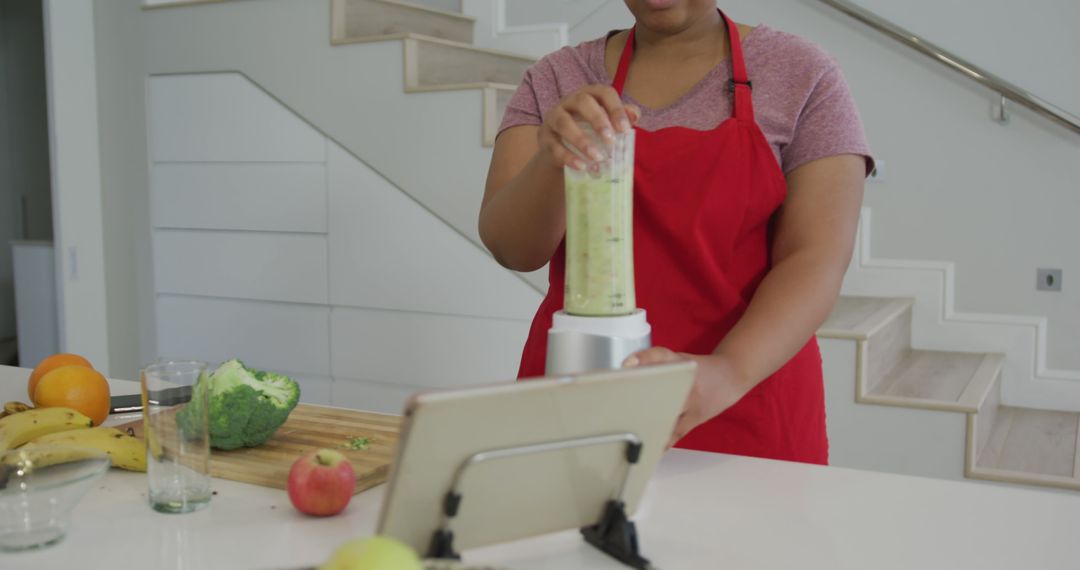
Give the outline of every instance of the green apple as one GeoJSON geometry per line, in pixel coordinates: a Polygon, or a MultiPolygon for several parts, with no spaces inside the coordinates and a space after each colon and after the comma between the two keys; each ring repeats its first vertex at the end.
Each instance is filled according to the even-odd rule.
{"type": "Polygon", "coordinates": [[[411,547],[393,538],[382,536],[352,540],[342,545],[334,554],[319,570],[424,570],[421,561],[411,547]]]}

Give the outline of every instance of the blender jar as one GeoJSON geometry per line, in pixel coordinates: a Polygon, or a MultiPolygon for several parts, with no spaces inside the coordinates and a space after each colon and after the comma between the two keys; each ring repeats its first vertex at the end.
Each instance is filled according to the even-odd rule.
{"type": "Polygon", "coordinates": [[[572,315],[587,316],[614,316],[632,314],[636,308],[633,260],[633,197],[634,131],[615,135],[615,142],[609,145],[600,140],[588,125],[581,125],[594,144],[605,155],[601,161],[594,161],[572,148],[587,164],[585,172],[564,167],[566,210],[564,311],[572,315]]]}

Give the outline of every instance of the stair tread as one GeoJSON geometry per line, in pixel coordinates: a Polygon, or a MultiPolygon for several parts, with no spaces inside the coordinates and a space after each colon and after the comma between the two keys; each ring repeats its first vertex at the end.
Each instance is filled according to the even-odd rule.
{"type": "Polygon", "coordinates": [[[401,32],[397,33],[369,36],[342,38],[336,38],[331,41],[332,45],[345,45],[349,44],[401,40],[409,39],[427,43],[438,44],[449,47],[519,60],[532,63],[536,63],[536,58],[529,56],[495,49],[479,47],[470,44],[412,32],[401,32]]]}
{"type": "Polygon", "coordinates": [[[371,0],[383,4],[394,5],[413,10],[425,12],[435,15],[458,19],[473,22],[477,19],[476,18],[457,12],[444,10],[430,6],[402,0],[371,0]]]}
{"type": "Polygon", "coordinates": [[[1011,473],[1019,474],[1024,479],[1074,480],[1080,489],[1077,449],[1080,429],[1080,413],[1001,406],[998,410],[986,445],[976,460],[976,476],[981,471],[1000,475],[1011,473]]]}
{"type": "Polygon", "coordinates": [[[989,391],[1003,364],[1004,356],[997,353],[973,353],[921,350],[911,350],[888,372],[883,380],[868,393],[871,398],[918,404],[935,404],[939,408],[970,412],[976,412],[989,391]]]}
{"type": "Polygon", "coordinates": [[[474,38],[474,18],[458,13],[449,12],[398,0],[332,0],[331,29],[332,42],[336,43],[353,38],[381,37],[385,35],[403,33],[417,33],[448,40],[471,44],[474,38]]]}
{"type": "Polygon", "coordinates": [[[821,337],[857,340],[864,340],[914,304],[914,298],[840,296],[829,316],[816,333],[821,337]]]}
{"type": "Polygon", "coordinates": [[[151,10],[173,8],[177,8],[207,4],[212,4],[228,2],[234,0],[174,0],[172,1],[167,1],[154,4],[143,4],[142,9],[144,10],[151,10]]]}
{"type": "Polygon", "coordinates": [[[421,92],[444,91],[450,91],[476,89],[493,89],[512,93],[517,91],[518,86],[509,84],[494,82],[463,82],[465,83],[443,84],[438,84],[411,86],[406,88],[406,92],[421,92]]]}

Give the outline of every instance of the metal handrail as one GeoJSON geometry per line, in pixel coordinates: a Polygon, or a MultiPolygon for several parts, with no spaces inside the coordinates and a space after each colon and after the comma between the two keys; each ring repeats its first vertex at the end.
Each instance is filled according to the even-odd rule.
{"type": "Polygon", "coordinates": [[[1080,118],[1062,109],[1000,77],[989,72],[905,29],[863,8],[844,0],[819,0],[822,2],[935,60],[988,88],[999,93],[1002,98],[999,120],[1008,120],[1005,111],[1005,100],[1014,101],[1080,134],[1080,118]]]}

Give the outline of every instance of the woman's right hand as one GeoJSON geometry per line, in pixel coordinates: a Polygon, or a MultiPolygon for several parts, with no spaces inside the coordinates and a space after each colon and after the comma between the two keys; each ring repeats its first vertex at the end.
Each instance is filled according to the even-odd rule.
{"type": "Polygon", "coordinates": [[[632,105],[624,105],[614,88],[604,85],[586,86],[563,98],[556,107],[548,111],[538,132],[539,155],[543,160],[558,170],[567,165],[577,170],[585,170],[586,162],[569,150],[568,145],[575,147],[595,161],[603,159],[603,153],[580,127],[579,122],[588,123],[607,145],[614,141],[615,134],[629,132],[640,117],[640,110],[632,105]]]}

